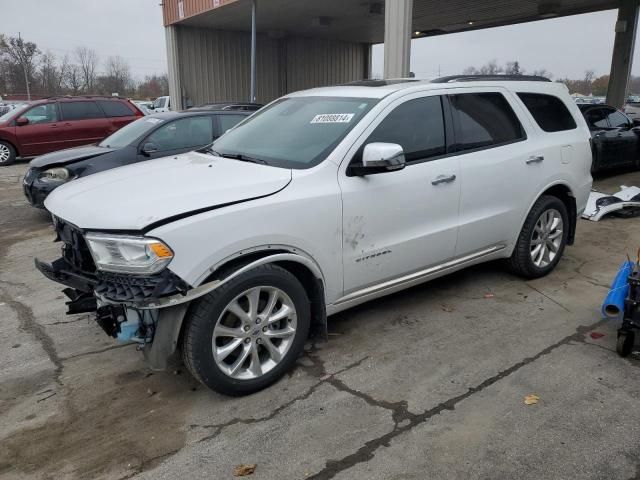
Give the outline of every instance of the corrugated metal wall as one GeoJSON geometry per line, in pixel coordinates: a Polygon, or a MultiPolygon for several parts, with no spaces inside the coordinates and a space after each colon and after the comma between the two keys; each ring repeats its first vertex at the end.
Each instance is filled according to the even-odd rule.
{"type": "MultiPolygon", "coordinates": [[[[307,88],[330,85],[368,77],[369,44],[305,38],[272,38],[266,35],[259,35],[257,43],[257,92],[258,102],[265,103],[286,93],[307,88]]],[[[250,88],[250,34],[243,32],[233,32],[178,26],[172,26],[176,29],[178,50],[179,82],[184,97],[194,105],[208,102],[232,100],[248,101],[250,88]]]]}

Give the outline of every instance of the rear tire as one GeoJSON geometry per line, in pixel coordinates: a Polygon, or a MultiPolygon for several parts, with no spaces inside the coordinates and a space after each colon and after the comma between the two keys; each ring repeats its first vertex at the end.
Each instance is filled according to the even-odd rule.
{"type": "Polygon", "coordinates": [[[182,347],[183,360],[192,375],[204,385],[221,394],[236,396],[249,394],[262,390],[276,381],[292,368],[296,360],[303,350],[310,328],[310,304],[305,290],[296,277],[288,271],[276,265],[268,264],[253,269],[231,280],[217,289],[197,300],[192,304],[185,320],[182,347]]]}
{"type": "Polygon", "coordinates": [[[16,158],[16,152],[14,147],[9,143],[4,141],[0,141],[0,166],[6,166],[10,165],[14,163],[16,158]]]}
{"type": "Polygon", "coordinates": [[[531,279],[545,276],[554,269],[562,256],[567,241],[569,230],[569,221],[568,214],[565,204],[555,196],[542,195],[534,204],[526,219],[513,252],[507,263],[509,269],[514,273],[520,276],[531,279]]]}
{"type": "Polygon", "coordinates": [[[617,353],[622,357],[626,357],[632,353],[635,342],[635,334],[632,332],[618,332],[616,348],[617,353]]]}

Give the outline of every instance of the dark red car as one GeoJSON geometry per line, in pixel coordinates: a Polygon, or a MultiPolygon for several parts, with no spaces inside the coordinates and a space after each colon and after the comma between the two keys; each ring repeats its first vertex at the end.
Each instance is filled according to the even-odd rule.
{"type": "Polygon", "coordinates": [[[31,157],[72,147],[95,143],[100,141],[122,127],[144,115],[133,103],[125,99],[110,97],[88,96],[84,97],[56,97],[37,101],[13,110],[0,117],[0,165],[8,165],[14,162],[17,157],[31,157]]]}

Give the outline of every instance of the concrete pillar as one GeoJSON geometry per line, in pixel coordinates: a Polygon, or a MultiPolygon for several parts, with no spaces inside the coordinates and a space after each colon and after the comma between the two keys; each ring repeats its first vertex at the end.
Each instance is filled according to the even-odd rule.
{"type": "Polygon", "coordinates": [[[171,110],[180,110],[184,109],[179,61],[178,34],[177,27],[169,25],[165,29],[169,86],[170,104],[171,110]]]}
{"type": "Polygon", "coordinates": [[[626,101],[628,86],[630,78],[638,19],[639,0],[620,0],[620,5],[615,29],[616,33],[607,95],[607,103],[617,108],[622,107],[626,101]]]}
{"type": "Polygon", "coordinates": [[[408,77],[410,72],[410,53],[412,29],[412,20],[413,0],[385,0],[385,25],[384,48],[384,78],[395,78],[408,77]]]}

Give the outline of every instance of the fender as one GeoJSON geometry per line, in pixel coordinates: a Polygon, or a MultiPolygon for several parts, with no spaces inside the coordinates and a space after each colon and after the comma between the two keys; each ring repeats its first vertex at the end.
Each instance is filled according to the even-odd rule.
{"type": "Polygon", "coordinates": [[[134,303],[113,302],[105,298],[98,297],[100,301],[104,303],[126,305],[139,310],[150,310],[161,309],[175,306],[190,302],[207,294],[215,290],[240,275],[258,266],[279,261],[293,261],[305,265],[316,277],[324,286],[324,280],[321,271],[315,262],[308,258],[297,253],[280,253],[264,257],[248,263],[222,279],[217,279],[204,283],[197,287],[188,291],[186,294],[178,294],[142,303],[134,303]]]}

